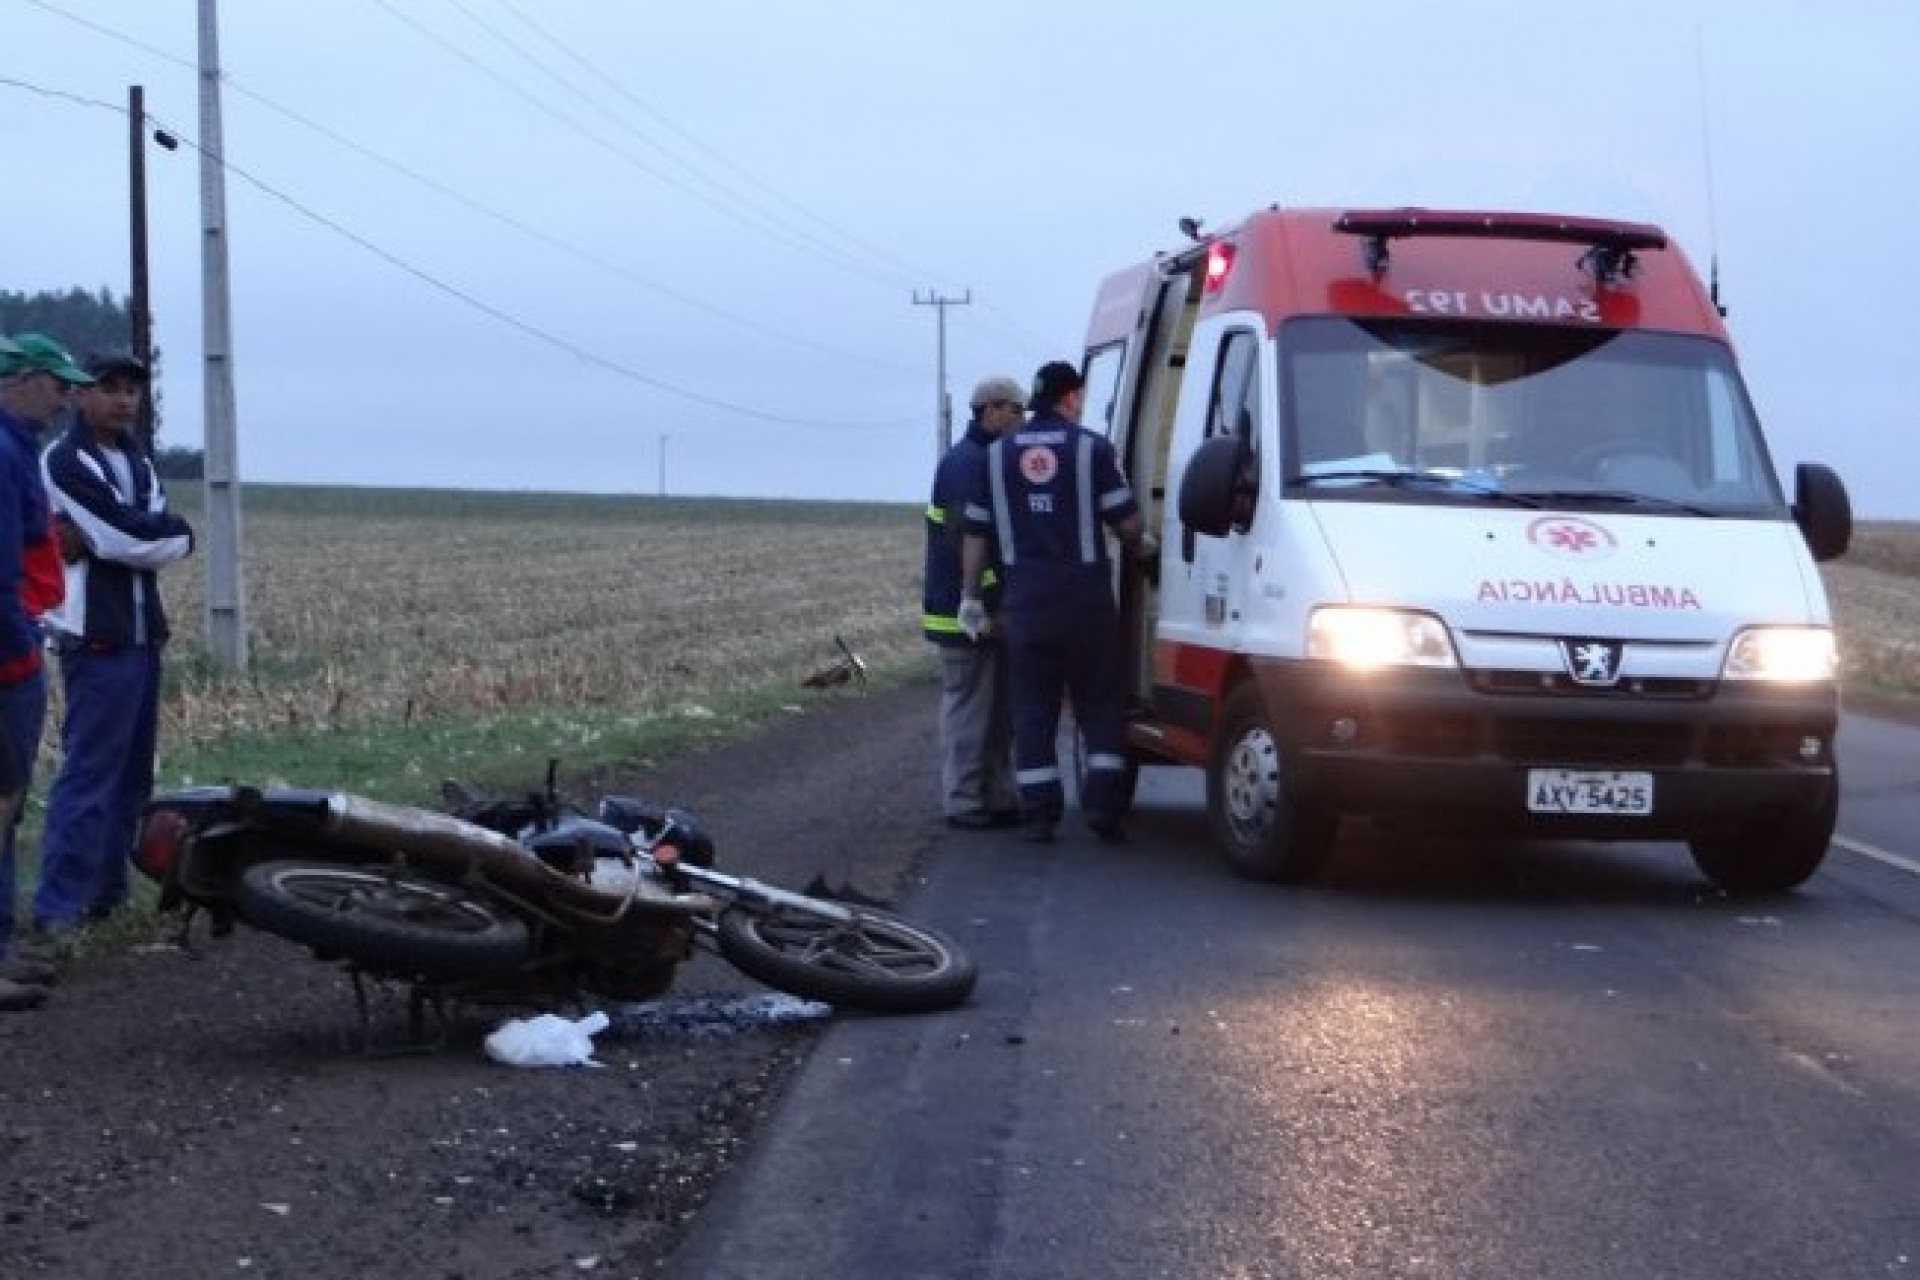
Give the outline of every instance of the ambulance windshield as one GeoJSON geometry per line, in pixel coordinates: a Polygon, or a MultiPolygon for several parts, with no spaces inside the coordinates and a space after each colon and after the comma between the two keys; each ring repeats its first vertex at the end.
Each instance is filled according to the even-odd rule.
{"type": "Polygon", "coordinates": [[[1615,505],[1713,515],[1780,516],[1786,507],[1731,355],[1712,340],[1677,334],[1520,324],[1314,317],[1291,321],[1281,330],[1282,462],[1289,488],[1322,497],[1389,502],[1514,500],[1533,505],[1615,505]]]}

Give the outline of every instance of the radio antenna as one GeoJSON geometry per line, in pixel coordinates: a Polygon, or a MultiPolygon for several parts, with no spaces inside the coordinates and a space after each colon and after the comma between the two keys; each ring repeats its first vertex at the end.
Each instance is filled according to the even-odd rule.
{"type": "Polygon", "coordinates": [[[1709,96],[1707,86],[1704,27],[1696,21],[1696,68],[1700,98],[1699,107],[1708,230],[1709,274],[1709,297],[1718,314],[1725,318],[1727,311],[1720,299],[1717,240],[1717,222],[1715,206],[1715,184],[1713,172],[1709,96]]]}

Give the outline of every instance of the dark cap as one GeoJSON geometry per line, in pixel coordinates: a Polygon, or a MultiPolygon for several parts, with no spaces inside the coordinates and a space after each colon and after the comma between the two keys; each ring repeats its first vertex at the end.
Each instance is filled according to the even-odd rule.
{"type": "Polygon", "coordinates": [[[1065,395],[1084,386],[1084,380],[1075,365],[1065,361],[1052,361],[1042,366],[1035,374],[1029,399],[1029,408],[1035,411],[1049,410],[1065,395]]]}
{"type": "Polygon", "coordinates": [[[143,383],[149,381],[150,372],[146,363],[130,352],[123,350],[90,353],[84,363],[85,370],[96,380],[103,380],[109,377],[127,377],[143,383]]]}

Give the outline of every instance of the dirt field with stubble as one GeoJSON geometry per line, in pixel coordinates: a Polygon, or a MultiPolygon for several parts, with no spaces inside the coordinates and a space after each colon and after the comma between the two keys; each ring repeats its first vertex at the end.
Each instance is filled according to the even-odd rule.
{"type": "MultiPolygon", "coordinates": [[[[595,1042],[602,1068],[511,1069],[486,1059],[480,1041],[505,1014],[494,1009],[462,1020],[438,1053],[370,1058],[345,1042],[357,1026],[350,988],[341,973],[290,944],[243,930],[189,954],[158,945],[100,958],[67,973],[46,1010],[0,1017],[0,1274],[6,1277],[446,1280],[653,1275],[818,1034],[818,1021],[719,1029],[697,1021],[650,1032],[604,1032],[595,1042]]],[[[714,830],[722,866],[797,888],[821,873],[832,884],[910,905],[918,870],[938,839],[932,737],[935,692],[930,684],[881,695],[829,697],[750,739],[604,786],[687,806],[714,830]]],[[[765,991],[705,955],[683,969],[671,999],[765,991]]],[[[375,1011],[385,1032],[404,1029],[404,1007],[388,995],[375,1011]]]]}

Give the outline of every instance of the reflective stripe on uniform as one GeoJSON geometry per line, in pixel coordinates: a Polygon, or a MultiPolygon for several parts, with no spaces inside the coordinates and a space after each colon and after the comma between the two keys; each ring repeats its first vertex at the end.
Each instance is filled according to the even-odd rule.
{"type": "Polygon", "coordinates": [[[964,630],[955,615],[923,614],[923,631],[957,635],[964,634],[964,630]]]}
{"type": "Polygon", "coordinates": [[[994,523],[1003,565],[1010,566],[1017,562],[1018,554],[1013,532],[1004,471],[1004,440],[996,439],[989,450],[989,466],[991,489],[991,515],[994,523]]]}
{"type": "Polygon", "coordinates": [[[1127,764],[1125,757],[1117,754],[1103,753],[1089,753],[1086,759],[1087,769],[1092,770],[1124,770],[1127,764]]]}
{"type": "Polygon", "coordinates": [[[1022,786],[1028,786],[1059,782],[1062,776],[1059,768],[1056,764],[1037,768],[1022,769],[1016,770],[1016,782],[1022,786]]]}
{"type": "Polygon", "coordinates": [[[925,516],[930,523],[944,526],[947,521],[947,512],[945,507],[934,504],[929,504],[926,509],[925,516]]]}
{"type": "Polygon", "coordinates": [[[1081,565],[1093,565],[1098,563],[1098,533],[1095,507],[1092,499],[1094,478],[1092,465],[1093,435],[1084,432],[1078,437],[1076,453],[1076,516],[1081,565]]]}

